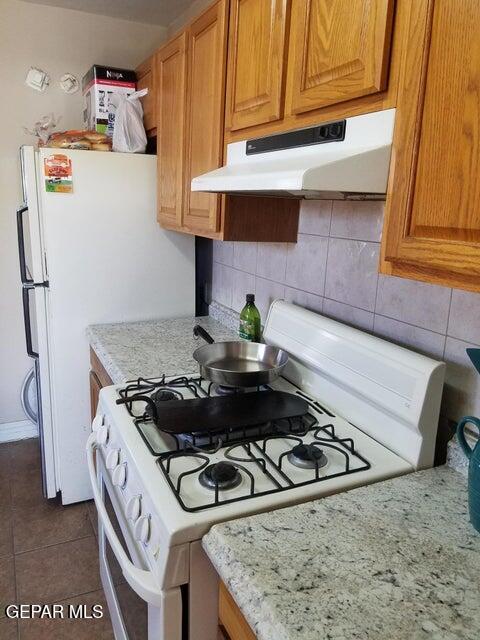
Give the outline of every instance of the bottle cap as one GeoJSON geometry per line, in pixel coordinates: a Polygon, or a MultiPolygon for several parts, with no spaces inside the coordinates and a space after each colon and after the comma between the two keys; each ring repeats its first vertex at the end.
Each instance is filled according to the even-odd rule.
{"type": "Polygon", "coordinates": [[[255,295],[251,293],[250,293],[246,295],[246,302],[249,303],[254,303],[255,299],[255,295]]]}

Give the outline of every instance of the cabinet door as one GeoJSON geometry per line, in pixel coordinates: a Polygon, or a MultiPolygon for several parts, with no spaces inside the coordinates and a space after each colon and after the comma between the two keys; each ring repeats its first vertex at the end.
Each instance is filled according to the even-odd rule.
{"type": "Polygon", "coordinates": [[[155,78],[155,70],[154,66],[155,60],[154,55],[143,62],[136,70],[137,76],[137,90],[148,89],[147,95],[141,99],[143,110],[143,117],[145,129],[148,135],[153,135],[156,127],[156,101],[155,78]]]}
{"type": "Polygon", "coordinates": [[[220,223],[220,196],[215,194],[192,192],[190,188],[191,179],[201,174],[222,166],[223,151],[224,103],[226,52],[226,28],[228,4],[227,0],[220,0],[194,22],[188,30],[187,94],[185,164],[185,202],[182,227],[194,231],[217,233],[220,223]]]}
{"type": "Polygon", "coordinates": [[[395,130],[395,172],[390,189],[384,235],[383,257],[393,265],[393,273],[480,291],[480,3],[476,0],[466,0],[460,4],[452,0],[431,3],[426,0],[418,0],[412,13],[412,32],[418,32],[423,25],[423,49],[415,46],[409,52],[408,70],[399,97],[399,117],[395,130]]]}
{"type": "Polygon", "coordinates": [[[386,89],[394,0],[292,0],[288,78],[289,114],[299,114],[386,89]]]}
{"type": "Polygon", "coordinates": [[[284,75],[286,68],[286,30],[289,6],[289,0],[232,0],[230,15],[229,53],[227,92],[226,129],[233,131],[281,119],[283,114],[283,95],[284,75]]]}
{"type": "Polygon", "coordinates": [[[183,33],[158,51],[156,59],[157,116],[158,198],[157,208],[158,212],[158,219],[161,224],[168,227],[177,227],[181,225],[184,185],[185,107],[186,79],[186,32],[183,33]]]}

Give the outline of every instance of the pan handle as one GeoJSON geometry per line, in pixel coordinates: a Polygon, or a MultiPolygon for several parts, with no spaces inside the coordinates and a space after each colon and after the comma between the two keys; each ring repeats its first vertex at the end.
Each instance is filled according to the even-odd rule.
{"type": "Polygon", "coordinates": [[[193,329],[193,335],[196,337],[201,337],[209,344],[210,344],[214,343],[214,339],[212,337],[204,328],[199,325],[195,325],[193,329]]]}

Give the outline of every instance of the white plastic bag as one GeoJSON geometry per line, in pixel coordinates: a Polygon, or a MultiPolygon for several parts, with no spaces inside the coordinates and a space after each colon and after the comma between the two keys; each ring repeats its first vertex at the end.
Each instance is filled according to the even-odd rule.
{"type": "Polygon", "coordinates": [[[112,145],[112,150],[116,152],[143,153],[146,151],[147,139],[143,123],[143,110],[142,105],[139,99],[148,93],[148,88],[140,90],[127,96],[119,94],[111,95],[110,102],[115,108],[115,114],[112,145]]]}

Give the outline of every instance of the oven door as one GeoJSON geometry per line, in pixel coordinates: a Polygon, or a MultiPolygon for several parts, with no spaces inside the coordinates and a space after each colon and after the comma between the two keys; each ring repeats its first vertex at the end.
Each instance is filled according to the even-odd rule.
{"type": "Polygon", "coordinates": [[[95,434],[92,433],[87,444],[88,462],[94,497],[98,515],[98,532],[100,573],[116,640],[182,640],[182,599],[179,587],[162,592],[154,575],[148,568],[148,564],[142,551],[142,545],[134,540],[128,523],[105,468],[101,455],[94,456],[95,448],[95,434]]]}

